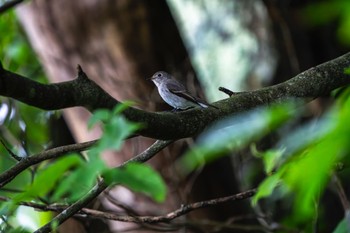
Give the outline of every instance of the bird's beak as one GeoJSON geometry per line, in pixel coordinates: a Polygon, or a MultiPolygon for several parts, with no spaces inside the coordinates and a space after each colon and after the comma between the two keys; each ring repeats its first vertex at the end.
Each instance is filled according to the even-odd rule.
{"type": "Polygon", "coordinates": [[[153,79],[153,76],[146,79],[148,81],[153,79]]]}

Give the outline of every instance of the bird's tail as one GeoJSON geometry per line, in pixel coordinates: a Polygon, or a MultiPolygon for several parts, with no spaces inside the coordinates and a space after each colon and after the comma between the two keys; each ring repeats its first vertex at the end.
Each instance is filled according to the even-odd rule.
{"type": "Polygon", "coordinates": [[[212,105],[207,103],[202,100],[196,99],[198,104],[199,105],[204,108],[208,108],[209,106],[214,108],[219,109],[218,107],[212,105]]]}
{"type": "Polygon", "coordinates": [[[198,101],[197,103],[202,107],[204,108],[208,108],[208,104],[205,104],[198,101]]]}

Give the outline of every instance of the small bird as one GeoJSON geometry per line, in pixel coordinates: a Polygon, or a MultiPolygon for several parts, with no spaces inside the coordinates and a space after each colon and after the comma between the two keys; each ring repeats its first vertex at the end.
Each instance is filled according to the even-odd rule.
{"type": "Polygon", "coordinates": [[[171,106],[176,110],[185,110],[190,108],[199,106],[203,108],[207,108],[210,106],[216,108],[218,107],[213,106],[198,98],[191,95],[181,83],[176,80],[169,74],[163,71],[157,72],[150,78],[154,83],[157,87],[160,95],[165,102],[171,106]]]}

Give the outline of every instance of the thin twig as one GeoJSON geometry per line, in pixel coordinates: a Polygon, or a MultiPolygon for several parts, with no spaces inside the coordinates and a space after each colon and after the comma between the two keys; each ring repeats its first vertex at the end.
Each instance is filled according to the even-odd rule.
{"type": "MultiPolygon", "coordinates": [[[[251,197],[256,193],[256,189],[252,189],[247,191],[229,196],[204,201],[183,205],[179,208],[165,215],[157,216],[122,216],[112,213],[105,212],[87,208],[82,208],[74,213],[73,214],[81,215],[96,218],[107,219],[117,221],[127,222],[144,223],[151,223],[168,222],[178,217],[198,209],[215,206],[229,202],[247,199],[251,197]]],[[[71,206],[67,208],[67,205],[47,205],[31,202],[19,202],[18,205],[26,206],[31,207],[45,211],[53,211],[60,212],[64,210],[65,213],[71,206]]],[[[0,196],[0,201],[4,201],[7,202],[12,200],[7,197],[0,196]]],[[[39,229],[39,230],[35,232],[46,232],[44,231],[39,229]]],[[[101,191],[102,184],[98,190],[101,191]]]]}
{"type": "Polygon", "coordinates": [[[12,152],[7,146],[4,142],[3,140],[0,140],[1,143],[7,151],[16,161],[20,161],[23,157],[21,157],[12,152]]]}
{"type": "Polygon", "coordinates": [[[143,162],[147,161],[152,158],[155,154],[175,141],[176,140],[157,140],[157,141],[144,151],[136,156],[130,159],[125,162],[120,166],[118,167],[124,166],[128,163],[135,162],[143,162]]]}
{"type": "Polygon", "coordinates": [[[127,204],[121,202],[113,197],[110,193],[106,191],[104,194],[104,195],[109,202],[115,206],[122,209],[126,213],[129,215],[134,215],[132,216],[139,215],[132,207],[127,205],[127,204]]]}
{"type": "Polygon", "coordinates": [[[344,211],[345,212],[350,210],[350,204],[348,198],[347,198],[344,190],[340,180],[339,179],[337,175],[333,174],[333,182],[335,183],[338,195],[341,201],[344,211]]]}
{"type": "Polygon", "coordinates": [[[207,207],[215,206],[221,204],[233,201],[242,200],[252,197],[256,193],[256,189],[252,189],[247,191],[233,195],[225,197],[198,202],[193,203],[185,205],[183,205],[179,208],[165,215],[157,216],[120,216],[112,213],[108,213],[96,210],[82,208],[82,212],[90,216],[111,220],[127,222],[145,223],[168,222],[178,217],[188,213],[195,210],[207,207]]]}
{"type": "MultiPolygon", "coordinates": [[[[68,206],[66,205],[49,205],[41,204],[33,202],[31,202],[23,201],[15,204],[22,206],[30,207],[43,211],[53,211],[58,212],[63,210],[68,206]]],[[[12,201],[12,199],[4,196],[0,196],[0,201],[3,202],[7,202],[12,201]]]]}
{"type": "Polygon", "coordinates": [[[0,175],[0,188],[7,184],[8,183],[12,180],[20,173],[26,169],[31,166],[39,163],[43,161],[55,158],[57,158],[70,152],[78,152],[83,151],[89,148],[97,142],[97,140],[87,142],[74,144],[58,147],[44,151],[32,156],[21,158],[21,160],[16,164],[12,167],[7,170],[0,175]]]}

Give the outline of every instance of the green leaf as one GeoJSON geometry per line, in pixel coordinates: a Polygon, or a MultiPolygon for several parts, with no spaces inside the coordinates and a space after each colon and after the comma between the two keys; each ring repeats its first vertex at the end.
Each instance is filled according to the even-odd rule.
{"type": "Polygon", "coordinates": [[[131,101],[124,101],[124,102],[119,104],[113,109],[112,114],[114,115],[118,115],[124,111],[131,106],[135,105],[135,102],[131,101]]]}
{"type": "Polygon", "coordinates": [[[140,124],[133,123],[125,119],[120,113],[125,110],[128,106],[127,104],[119,104],[111,111],[104,109],[96,111],[90,119],[89,124],[90,127],[100,121],[103,122],[103,134],[97,144],[87,153],[89,158],[87,162],[82,164],[73,171],[61,182],[59,184],[53,196],[53,200],[58,200],[64,197],[68,201],[74,201],[80,198],[90,189],[102,173],[103,174],[108,169],[104,161],[100,158],[102,153],[106,150],[119,150],[121,147],[125,139],[136,130],[140,128],[140,124]],[[73,189],[70,187],[76,187],[73,189]]]}
{"type": "Polygon", "coordinates": [[[343,16],[342,14],[342,19],[339,24],[339,26],[337,32],[338,37],[341,42],[345,45],[350,46],[350,34],[349,30],[350,24],[350,18],[349,14],[350,10],[350,4],[348,4],[348,10],[343,16]]]}
{"type": "Polygon", "coordinates": [[[294,215],[296,222],[302,222],[308,219],[311,220],[312,216],[316,212],[315,204],[318,200],[319,195],[323,190],[327,181],[329,180],[329,174],[336,160],[337,153],[334,149],[334,145],[327,143],[319,143],[298,156],[294,159],[284,165],[286,170],[283,176],[283,182],[295,196],[294,215]],[[320,155],[324,155],[320,160],[320,155]]]}
{"type": "Polygon", "coordinates": [[[339,222],[337,227],[336,228],[333,232],[334,233],[346,233],[350,232],[350,210],[348,209],[346,209],[345,213],[345,217],[339,222]]]}
{"type": "Polygon", "coordinates": [[[105,109],[96,111],[89,121],[89,125],[90,127],[100,121],[103,121],[104,125],[103,126],[103,134],[96,146],[94,148],[90,153],[96,154],[100,153],[105,150],[110,149],[115,150],[119,150],[122,144],[123,144],[123,140],[129,136],[134,132],[140,128],[141,128],[141,124],[131,122],[125,119],[120,113],[127,108],[131,102],[126,102],[126,104],[119,104],[111,111],[105,109]]]}
{"type": "Polygon", "coordinates": [[[344,69],[344,74],[350,75],[350,67],[348,67],[344,69]]]}
{"type": "Polygon", "coordinates": [[[343,5],[342,6],[341,1],[324,1],[313,4],[309,4],[308,6],[304,8],[302,12],[305,20],[310,24],[313,25],[323,25],[330,22],[335,19],[341,14],[343,5]]]}
{"type": "MultiPolygon", "coordinates": [[[[294,198],[293,205],[293,211],[289,219],[291,223],[298,224],[311,221],[317,209],[317,203],[319,198],[328,182],[335,164],[346,155],[350,153],[350,125],[347,123],[350,118],[350,104],[349,91],[345,90],[340,98],[338,98],[337,104],[332,110],[319,120],[305,125],[291,133],[279,142],[277,147],[285,149],[285,153],[277,159],[277,173],[262,182],[254,199],[255,204],[259,199],[273,194],[273,190],[277,182],[281,183],[281,187],[285,187],[285,190],[292,194],[294,198]]],[[[274,159],[268,158],[268,167],[275,163],[274,159]]]]}
{"type": "Polygon", "coordinates": [[[9,230],[10,231],[5,231],[8,233],[27,233],[34,232],[27,229],[22,228],[24,227],[17,227],[17,228],[9,230]]]}
{"type": "Polygon", "coordinates": [[[150,167],[144,164],[134,163],[129,163],[125,167],[117,169],[111,169],[107,171],[103,174],[105,181],[109,184],[119,184],[124,185],[132,190],[136,192],[141,192],[152,197],[155,201],[160,202],[164,201],[166,196],[166,186],[163,180],[159,174],[154,170],[150,167]]]}
{"type": "Polygon", "coordinates": [[[347,225],[346,219],[345,218],[341,220],[338,224],[336,228],[333,232],[334,233],[348,233],[350,230],[347,225]]]}
{"type": "Polygon", "coordinates": [[[97,180],[100,174],[102,174],[107,168],[105,162],[101,159],[99,154],[89,156],[89,161],[80,164],[75,170],[70,173],[60,182],[55,190],[54,194],[52,199],[58,201],[64,197],[68,202],[76,201],[82,197],[94,184],[97,180]]]}
{"type": "Polygon", "coordinates": [[[130,122],[123,117],[121,116],[114,116],[113,118],[109,120],[109,122],[104,125],[103,130],[103,134],[98,143],[96,146],[100,151],[108,149],[116,150],[120,149],[124,139],[126,138],[138,129],[140,128],[140,124],[130,122]]]}
{"type": "Polygon", "coordinates": [[[56,232],[60,224],[59,223],[57,220],[53,220],[52,222],[51,220],[51,227],[53,232],[56,232]]]}
{"type": "Polygon", "coordinates": [[[49,165],[44,169],[39,170],[32,185],[29,186],[24,193],[18,195],[12,199],[16,202],[23,201],[34,197],[43,196],[52,190],[56,186],[58,181],[62,178],[65,172],[73,167],[78,165],[82,162],[79,157],[70,155],[59,159],[53,163],[49,165]]]}
{"type": "Polygon", "coordinates": [[[34,180],[34,182],[27,187],[24,192],[13,196],[12,201],[6,203],[1,206],[0,213],[7,215],[12,212],[17,208],[16,203],[33,199],[34,198],[41,197],[47,195],[50,191],[54,190],[56,186],[59,181],[63,176],[65,172],[75,166],[76,166],[82,162],[80,158],[71,155],[59,159],[54,162],[50,164],[45,168],[39,170],[34,180]]]}
{"type": "Polygon", "coordinates": [[[325,24],[329,24],[335,22],[339,24],[337,32],[339,40],[346,45],[350,46],[350,34],[348,29],[350,24],[350,19],[349,15],[350,7],[350,2],[343,0],[334,0],[330,1],[326,1],[316,2],[309,5],[303,9],[302,13],[304,17],[304,21],[313,26],[321,26],[325,24]]]}
{"type": "Polygon", "coordinates": [[[280,177],[281,175],[281,173],[277,173],[275,174],[270,176],[265,179],[264,180],[259,186],[257,192],[254,196],[252,200],[252,204],[255,205],[256,205],[258,201],[262,198],[264,198],[270,196],[281,181],[280,177]]]}
{"type": "MultiPolygon", "coordinates": [[[[6,185],[6,188],[11,189],[19,189],[19,187],[26,187],[31,181],[31,175],[29,171],[25,170],[15,177],[11,182],[6,185]]],[[[6,149],[0,144],[0,157],[1,155],[0,164],[0,173],[4,172],[15,165],[16,163],[6,149]]],[[[7,190],[0,189],[0,195],[12,198],[18,194],[15,193],[10,193],[5,191],[7,190]]],[[[16,152],[15,148],[10,147],[9,149],[14,152],[16,153],[16,152]]]]}
{"type": "Polygon", "coordinates": [[[262,157],[262,158],[264,162],[265,172],[268,174],[270,174],[277,166],[279,162],[281,157],[282,157],[284,150],[285,149],[281,149],[279,150],[269,150],[264,153],[262,157]]]}
{"type": "Polygon", "coordinates": [[[99,122],[104,122],[110,119],[111,115],[110,111],[107,109],[100,109],[96,111],[95,111],[91,117],[90,118],[88,122],[88,128],[90,129],[99,122]]]}
{"type": "Polygon", "coordinates": [[[95,111],[91,117],[88,122],[88,127],[89,129],[97,123],[99,122],[106,123],[109,121],[110,121],[115,117],[117,116],[120,117],[122,112],[124,111],[131,106],[134,105],[134,102],[130,101],[126,101],[124,102],[119,104],[115,106],[113,110],[111,111],[107,109],[100,109],[95,111]]]}

